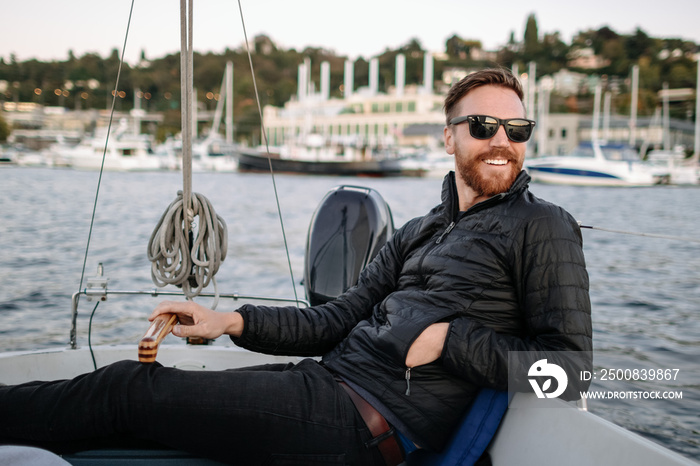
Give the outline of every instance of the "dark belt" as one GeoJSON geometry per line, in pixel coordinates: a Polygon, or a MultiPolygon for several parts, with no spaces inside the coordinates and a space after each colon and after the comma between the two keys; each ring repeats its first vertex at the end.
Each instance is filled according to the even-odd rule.
{"type": "Polygon", "coordinates": [[[381,414],[344,382],[338,381],[339,385],[343,387],[350,397],[356,408],[373,436],[373,440],[367,444],[370,446],[377,446],[386,462],[387,466],[396,466],[402,463],[404,459],[403,452],[397,441],[397,438],[393,427],[390,427],[386,420],[381,414]]]}

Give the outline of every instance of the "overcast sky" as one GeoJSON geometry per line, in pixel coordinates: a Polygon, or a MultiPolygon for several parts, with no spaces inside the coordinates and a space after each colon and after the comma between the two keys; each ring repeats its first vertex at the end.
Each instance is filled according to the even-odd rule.
{"type": "MultiPolygon", "coordinates": [[[[665,0],[658,2],[643,0],[589,0],[574,2],[559,0],[363,0],[345,1],[321,0],[240,0],[249,39],[260,33],[268,34],[280,47],[302,49],[307,46],[321,46],[333,50],[339,55],[368,58],[380,54],[387,48],[397,48],[415,37],[429,51],[443,51],[446,39],[455,34],[463,38],[480,40],[488,51],[508,42],[511,32],[521,41],[528,15],[535,13],[540,35],[558,31],[566,43],[579,31],[607,26],[620,34],[632,34],[638,27],[653,37],[676,37],[700,43],[700,0],[665,0]]],[[[2,0],[3,19],[0,28],[0,56],[7,59],[13,53],[20,62],[31,58],[64,60],[71,49],[77,57],[91,51],[106,57],[114,48],[122,49],[132,0],[71,0],[59,2],[52,0],[2,0]]],[[[157,58],[180,49],[179,2],[175,0],[135,0],[125,59],[133,63],[144,49],[148,58],[157,58]]],[[[243,43],[243,29],[237,0],[195,0],[193,42],[196,51],[221,53],[225,48],[235,48],[243,43]]]]}

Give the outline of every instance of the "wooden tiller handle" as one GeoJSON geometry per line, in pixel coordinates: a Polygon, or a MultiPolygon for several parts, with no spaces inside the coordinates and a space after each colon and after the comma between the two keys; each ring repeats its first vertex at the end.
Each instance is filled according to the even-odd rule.
{"type": "Polygon", "coordinates": [[[162,314],[155,318],[151,325],[139,343],[138,350],[139,361],[143,363],[151,363],[155,362],[159,346],[161,342],[170,331],[173,326],[177,321],[177,314],[162,314]]]}

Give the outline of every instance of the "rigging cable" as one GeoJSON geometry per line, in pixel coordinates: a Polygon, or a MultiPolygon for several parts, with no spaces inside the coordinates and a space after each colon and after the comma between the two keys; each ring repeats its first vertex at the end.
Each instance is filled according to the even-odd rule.
{"type": "MultiPolygon", "coordinates": [[[[134,0],[132,0],[121,54],[119,62],[113,95],[105,142],[95,195],[89,230],[86,245],[80,280],[77,297],[76,310],[79,300],[80,292],[82,288],[84,280],[86,266],[94,224],[102,177],[104,170],[104,165],[114,116],[116,100],[117,99],[120,79],[129,32],[132,15],[133,14],[134,0]]],[[[92,321],[94,315],[97,308],[98,302],[93,309],[90,319],[88,334],[88,344],[92,358],[93,364],[96,370],[96,364],[91,343],[92,321]]]]}
{"type": "Polygon", "coordinates": [[[292,283],[292,288],[295,299],[298,303],[298,298],[294,278],[289,250],[279,199],[274,172],[270,155],[269,142],[266,129],[264,125],[261,103],[257,86],[253,63],[249,45],[246,27],[242,8],[240,0],[238,2],[246,49],[251,72],[261,128],[262,135],[265,145],[269,167],[277,208],[289,270],[292,283]]]}
{"type": "Polygon", "coordinates": [[[105,143],[103,151],[102,159],[95,196],[88,236],[84,257],[79,287],[79,293],[82,288],[91,238],[93,230],[97,206],[106,155],[114,114],[116,101],[118,93],[120,78],[129,31],[134,5],[134,0],[132,0],[122,51],[119,63],[111,107],[105,143]]]}
{"type": "Polygon", "coordinates": [[[192,38],[193,16],[193,0],[181,0],[181,92],[183,164],[183,190],[177,192],[177,197],[167,208],[153,232],[149,240],[147,251],[148,258],[151,262],[151,278],[159,288],[171,284],[181,287],[186,298],[190,300],[195,297],[211,282],[214,287],[214,302],[211,308],[216,309],[219,299],[218,288],[214,276],[227,255],[227,229],[225,221],[217,214],[208,199],[201,194],[192,192],[192,162],[193,44],[192,38]],[[194,225],[194,219],[199,216],[199,225],[194,225]],[[196,236],[192,228],[196,226],[196,236]]]}
{"type": "Polygon", "coordinates": [[[584,229],[588,229],[601,231],[622,234],[644,237],[664,239],[677,240],[687,242],[700,243],[700,239],[685,237],[673,236],[671,235],[653,234],[611,229],[600,227],[584,225],[579,221],[578,223],[580,228],[584,229]]]}

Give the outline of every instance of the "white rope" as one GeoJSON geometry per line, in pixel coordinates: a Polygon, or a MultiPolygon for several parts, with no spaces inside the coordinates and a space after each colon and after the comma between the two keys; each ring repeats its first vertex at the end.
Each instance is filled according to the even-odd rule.
{"type": "Polygon", "coordinates": [[[192,116],[193,84],[193,52],[192,48],[193,42],[192,34],[193,10],[193,0],[181,0],[180,4],[181,32],[181,50],[180,54],[181,70],[181,118],[182,152],[183,189],[186,202],[188,218],[193,221],[192,207],[190,203],[192,188],[192,116]]]}
{"type": "Polygon", "coordinates": [[[193,53],[192,44],[193,0],[181,0],[181,96],[183,156],[183,190],[178,192],[178,196],[167,208],[153,232],[149,241],[147,254],[151,263],[151,276],[154,283],[161,288],[169,284],[181,287],[188,300],[194,298],[212,282],[215,290],[215,299],[211,308],[215,309],[218,304],[219,294],[214,276],[217,272],[227,253],[227,228],[223,219],[217,215],[212,205],[205,196],[192,192],[192,157],[193,53]],[[195,217],[199,217],[199,225],[196,229],[195,217]]]}
{"type": "Polygon", "coordinates": [[[207,198],[195,192],[191,199],[192,209],[194,216],[199,216],[200,221],[190,249],[189,221],[183,216],[183,192],[179,191],[178,196],[165,211],[149,240],[148,249],[148,257],[151,262],[151,276],[154,283],[161,288],[169,284],[182,287],[184,295],[189,299],[196,296],[212,281],[215,291],[214,310],[218,302],[218,292],[214,276],[227,255],[227,228],[223,219],[217,215],[207,198]]]}

